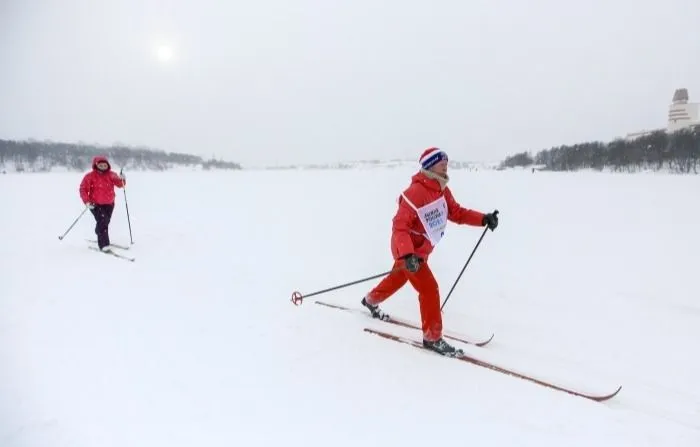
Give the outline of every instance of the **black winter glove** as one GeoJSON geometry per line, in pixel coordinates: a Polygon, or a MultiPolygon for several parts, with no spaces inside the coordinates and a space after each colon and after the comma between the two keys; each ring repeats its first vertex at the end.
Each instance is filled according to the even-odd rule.
{"type": "Polygon", "coordinates": [[[414,273],[418,271],[420,267],[420,264],[422,261],[419,257],[414,254],[411,254],[404,257],[405,266],[408,271],[412,273],[414,273]]]}
{"type": "Polygon", "coordinates": [[[482,225],[487,226],[492,232],[498,225],[498,212],[497,210],[492,213],[489,213],[485,214],[482,220],[482,225]]]}

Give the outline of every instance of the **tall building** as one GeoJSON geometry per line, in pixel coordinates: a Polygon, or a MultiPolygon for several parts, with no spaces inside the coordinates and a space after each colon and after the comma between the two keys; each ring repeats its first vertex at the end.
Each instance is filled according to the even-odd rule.
{"type": "Polygon", "coordinates": [[[700,124],[700,104],[696,103],[689,103],[689,96],[686,88],[680,88],[675,91],[673,98],[672,103],[669,107],[668,118],[667,131],[672,132],[687,127],[700,124]]]}
{"type": "Polygon", "coordinates": [[[668,110],[668,120],[666,128],[661,128],[650,130],[646,130],[630,133],[625,136],[625,139],[632,140],[652,133],[658,131],[664,131],[671,133],[684,128],[700,125],[700,103],[690,103],[688,91],[686,88],[678,88],[674,93],[673,98],[668,110]]]}

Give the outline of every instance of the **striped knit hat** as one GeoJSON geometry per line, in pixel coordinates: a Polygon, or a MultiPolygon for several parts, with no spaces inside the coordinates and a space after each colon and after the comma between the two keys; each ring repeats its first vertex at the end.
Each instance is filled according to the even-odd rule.
{"type": "Polygon", "coordinates": [[[422,154],[419,160],[420,164],[423,169],[428,170],[436,164],[444,160],[448,160],[448,157],[446,153],[440,149],[435,147],[432,147],[425,150],[422,154]]]}

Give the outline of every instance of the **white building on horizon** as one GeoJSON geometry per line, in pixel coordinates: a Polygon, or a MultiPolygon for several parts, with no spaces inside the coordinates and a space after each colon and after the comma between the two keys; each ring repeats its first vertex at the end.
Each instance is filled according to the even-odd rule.
{"type": "Polygon", "coordinates": [[[689,96],[686,88],[676,89],[674,94],[672,103],[669,107],[668,117],[667,132],[673,132],[688,127],[700,124],[700,104],[696,103],[689,103],[689,96]]]}
{"type": "Polygon", "coordinates": [[[689,127],[700,125],[700,103],[690,103],[688,91],[686,88],[678,88],[674,93],[673,98],[668,110],[668,119],[666,128],[661,128],[630,133],[625,136],[625,139],[630,140],[638,138],[652,133],[658,131],[664,131],[671,133],[689,127]]]}

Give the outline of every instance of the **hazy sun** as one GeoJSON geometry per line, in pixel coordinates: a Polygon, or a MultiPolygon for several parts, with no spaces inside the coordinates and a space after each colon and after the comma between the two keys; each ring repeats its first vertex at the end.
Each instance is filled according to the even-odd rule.
{"type": "Polygon", "coordinates": [[[156,56],[159,61],[164,62],[168,62],[173,58],[174,52],[171,46],[164,44],[162,44],[157,47],[156,52],[156,56]]]}

